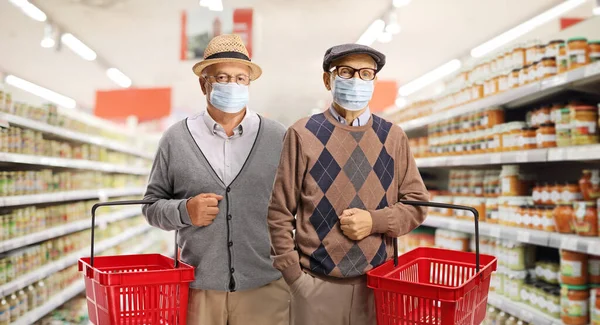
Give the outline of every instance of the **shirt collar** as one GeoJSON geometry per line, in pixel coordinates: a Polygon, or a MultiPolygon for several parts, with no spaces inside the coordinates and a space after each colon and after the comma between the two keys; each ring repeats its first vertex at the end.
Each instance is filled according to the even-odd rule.
{"type": "MultiPolygon", "coordinates": [[[[369,120],[371,116],[370,108],[367,106],[364,112],[353,121],[352,122],[351,126],[362,126],[366,125],[369,120]]],[[[335,119],[339,122],[345,125],[347,125],[348,124],[346,119],[339,114],[332,105],[330,108],[330,112],[335,119]]]]}
{"type": "MultiPolygon", "coordinates": [[[[203,118],[204,122],[213,135],[215,135],[219,132],[224,132],[223,127],[214,120],[210,115],[207,110],[203,112],[203,118]]],[[[234,128],[234,136],[239,136],[243,135],[244,129],[248,127],[249,121],[249,117],[255,113],[248,108],[246,108],[246,112],[244,117],[239,125],[234,128]]]]}

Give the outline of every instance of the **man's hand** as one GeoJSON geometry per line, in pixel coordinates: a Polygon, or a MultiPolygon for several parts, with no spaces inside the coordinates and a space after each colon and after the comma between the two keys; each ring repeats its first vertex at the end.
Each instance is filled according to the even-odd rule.
{"type": "Polygon", "coordinates": [[[186,205],[192,224],[199,227],[202,227],[210,225],[216,217],[219,212],[218,205],[219,201],[223,199],[223,196],[212,193],[207,193],[198,195],[187,201],[186,205]]]}
{"type": "Polygon", "coordinates": [[[339,216],[340,221],[342,230],[345,236],[352,240],[358,241],[370,235],[372,228],[372,218],[369,212],[361,209],[354,208],[350,209],[344,210],[341,216],[339,216]]]}

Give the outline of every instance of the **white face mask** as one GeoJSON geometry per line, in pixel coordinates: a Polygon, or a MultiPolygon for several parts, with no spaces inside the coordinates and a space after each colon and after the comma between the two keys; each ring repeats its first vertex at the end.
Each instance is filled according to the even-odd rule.
{"type": "Polygon", "coordinates": [[[331,89],[334,101],[343,108],[349,111],[359,111],[367,106],[372,97],[374,89],[374,80],[366,81],[358,78],[344,79],[336,75],[331,89]]]}
{"type": "Polygon", "coordinates": [[[229,83],[225,84],[217,83],[213,83],[209,98],[209,102],[216,108],[226,113],[235,113],[239,112],[246,107],[249,100],[249,90],[247,85],[240,85],[236,83],[229,83]]]}

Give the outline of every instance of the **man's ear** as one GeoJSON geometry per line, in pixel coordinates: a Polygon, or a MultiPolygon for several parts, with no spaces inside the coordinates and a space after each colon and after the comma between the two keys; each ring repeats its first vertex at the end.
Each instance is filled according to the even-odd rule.
{"type": "Polygon", "coordinates": [[[204,95],[207,95],[207,90],[208,92],[206,85],[206,80],[203,76],[199,77],[199,83],[201,88],[204,95]]]}
{"type": "Polygon", "coordinates": [[[328,91],[331,91],[331,76],[329,72],[324,72],[323,75],[323,81],[325,86],[328,91]]]}

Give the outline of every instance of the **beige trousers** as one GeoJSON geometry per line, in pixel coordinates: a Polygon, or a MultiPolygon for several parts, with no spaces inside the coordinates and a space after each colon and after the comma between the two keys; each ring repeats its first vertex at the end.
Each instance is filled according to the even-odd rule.
{"type": "Polygon", "coordinates": [[[291,310],[291,325],[376,325],[376,318],[373,291],[366,286],[366,281],[362,283],[353,285],[345,285],[332,283],[315,278],[307,274],[303,273],[303,275],[290,286],[292,297],[291,310]]]}
{"type": "Polygon", "coordinates": [[[282,278],[263,287],[246,291],[232,292],[190,289],[188,306],[187,325],[289,325],[289,317],[290,295],[288,286],[282,278]]]}

